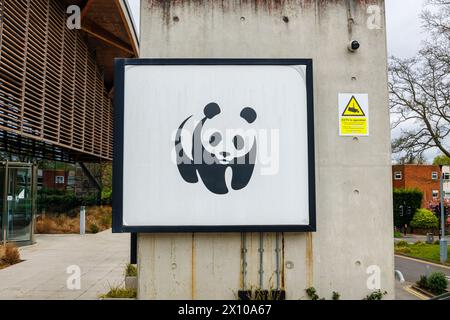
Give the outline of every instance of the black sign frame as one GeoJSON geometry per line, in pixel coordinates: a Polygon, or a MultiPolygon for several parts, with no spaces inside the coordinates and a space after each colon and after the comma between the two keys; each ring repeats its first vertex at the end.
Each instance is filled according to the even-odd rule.
{"type": "Polygon", "coordinates": [[[114,121],[114,146],[113,169],[113,233],[201,233],[256,232],[316,232],[316,198],[315,153],[314,104],[313,73],[313,59],[308,59],[115,59],[114,121]],[[309,225],[248,225],[240,226],[236,225],[228,226],[129,226],[123,225],[123,191],[124,120],[125,68],[131,65],[137,66],[148,65],[162,65],[171,66],[182,65],[197,66],[213,65],[222,66],[226,65],[233,66],[241,65],[264,66],[270,65],[281,66],[306,66],[307,111],[308,155],[308,167],[309,225]]]}

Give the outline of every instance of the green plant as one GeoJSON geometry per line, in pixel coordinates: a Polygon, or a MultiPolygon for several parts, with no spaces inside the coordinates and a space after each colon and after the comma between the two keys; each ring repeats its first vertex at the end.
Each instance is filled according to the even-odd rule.
{"type": "Polygon", "coordinates": [[[406,247],[396,247],[395,250],[396,253],[407,254],[412,252],[412,250],[410,248],[406,247]]]}
{"type": "Polygon", "coordinates": [[[340,300],[340,294],[337,292],[333,291],[332,296],[332,300],[336,300],[334,301],[340,300]]]}
{"type": "Polygon", "coordinates": [[[433,165],[450,165],[450,158],[445,155],[438,155],[440,156],[436,156],[433,161],[433,165]]]}
{"type": "Polygon", "coordinates": [[[125,270],[125,276],[130,277],[136,277],[137,275],[137,268],[136,266],[131,264],[127,264],[125,270]]]}
{"type": "Polygon", "coordinates": [[[440,245],[440,240],[437,240],[432,243],[435,245],[440,245]]]}
{"type": "Polygon", "coordinates": [[[419,240],[415,242],[414,245],[415,246],[421,247],[422,246],[426,246],[426,243],[423,242],[419,240]]]}
{"type": "Polygon", "coordinates": [[[387,295],[387,291],[381,292],[381,290],[377,290],[366,296],[367,297],[362,300],[382,300],[384,295],[387,295]]]}
{"type": "Polygon", "coordinates": [[[111,287],[108,293],[100,296],[100,298],[107,298],[126,299],[132,299],[136,298],[137,294],[135,290],[131,289],[127,289],[119,287],[111,287]]]}
{"type": "Polygon", "coordinates": [[[314,287],[310,287],[305,290],[307,295],[310,299],[314,301],[319,300],[324,300],[326,299],[322,299],[317,295],[316,290],[314,287]]]}
{"type": "Polygon", "coordinates": [[[91,225],[90,223],[89,229],[91,233],[96,234],[99,232],[99,226],[98,228],[97,224],[93,223],[91,225]]]}
{"type": "Polygon", "coordinates": [[[106,190],[102,190],[101,197],[102,204],[111,204],[112,196],[112,190],[110,189],[104,189],[106,190]]]}
{"type": "Polygon", "coordinates": [[[415,214],[412,221],[411,222],[411,226],[415,228],[427,229],[431,229],[436,228],[439,226],[439,219],[430,211],[426,209],[418,209],[415,214]]]}
{"type": "Polygon", "coordinates": [[[394,231],[394,238],[402,238],[403,237],[401,233],[402,232],[396,231],[394,231]]]}
{"type": "Polygon", "coordinates": [[[99,200],[97,195],[95,194],[91,195],[88,195],[78,198],[77,199],[78,204],[84,206],[94,206],[98,204],[99,200]]]}
{"type": "Polygon", "coordinates": [[[419,280],[416,283],[418,287],[426,290],[429,288],[428,284],[428,280],[427,276],[423,275],[421,275],[419,280]]]}
{"type": "Polygon", "coordinates": [[[402,241],[398,241],[395,245],[398,247],[408,247],[408,245],[409,245],[407,241],[401,240],[402,241]]]}
{"type": "Polygon", "coordinates": [[[441,272],[433,272],[427,277],[428,288],[431,292],[437,295],[440,295],[446,292],[446,289],[448,285],[448,281],[445,274],[441,272]]]}
{"type": "Polygon", "coordinates": [[[423,195],[422,191],[418,189],[394,189],[393,193],[394,211],[394,225],[399,228],[403,228],[405,225],[409,225],[413,217],[413,215],[421,206],[423,195]]]}

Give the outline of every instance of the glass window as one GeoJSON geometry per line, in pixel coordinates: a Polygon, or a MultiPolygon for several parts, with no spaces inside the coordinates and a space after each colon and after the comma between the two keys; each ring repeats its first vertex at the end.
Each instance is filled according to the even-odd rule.
{"type": "Polygon", "coordinates": [[[438,178],[438,173],[436,172],[432,172],[432,180],[437,180],[438,178]]]}
{"type": "Polygon", "coordinates": [[[56,176],[55,179],[55,183],[58,184],[64,184],[65,180],[65,177],[63,176],[56,176]]]}
{"type": "Polygon", "coordinates": [[[402,172],[395,172],[394,175],[394,179],[397,180],[402,180],[402,172]]]}
{"type": "Polygon", "coordinates": [[[433,190],[432,192],[433,198],[436,198],[434,199],[438,198],[439,194],[439,191],[437,190],[433,190]]]}
{"type": "Polygon", "coordinates": [[[450,173],[444,173],[444,180],[450,180],[450,173]]]}

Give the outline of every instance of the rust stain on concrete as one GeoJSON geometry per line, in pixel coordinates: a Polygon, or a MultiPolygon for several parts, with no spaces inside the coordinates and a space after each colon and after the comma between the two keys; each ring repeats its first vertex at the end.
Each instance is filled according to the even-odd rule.
{"type": "Polygon", "coordinates": [[[196,258],[195,239],[195,235],[193,232],[192,237],[192,253],[191,276],[191,280],[192,284],[191,285],[191,294],[192,300],[195,300],[196,298],[196,258]]]}
{"type": "Polygon", "coordinates": [[[313,241],[312,237],[314,236],[310,232],[306,234],[306,273],[307,287],[313,287],[313,241]]]}

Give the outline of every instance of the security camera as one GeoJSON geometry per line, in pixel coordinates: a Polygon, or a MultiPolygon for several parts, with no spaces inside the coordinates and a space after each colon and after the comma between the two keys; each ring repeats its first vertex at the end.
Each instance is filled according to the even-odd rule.
{"type": "Polygon", "coordinates": [[[360,48],[360,44],[357,40],[353,40],[353,42],[352,40],[348,46],[348,50],[351,52],[355,52],[360,48]]]}

